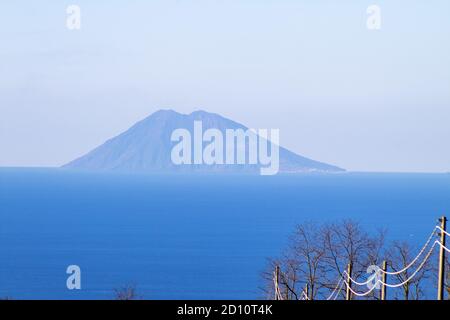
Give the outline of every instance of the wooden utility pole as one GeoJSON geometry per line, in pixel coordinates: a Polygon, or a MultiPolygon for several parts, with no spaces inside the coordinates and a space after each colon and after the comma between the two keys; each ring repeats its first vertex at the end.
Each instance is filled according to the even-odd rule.
{"type": "Polygon", "coordinates": [[[347,281],[346,296],[346,300],[351,300],[352,298],[351,287],[352,283],[351,279],[352,273],[352,263],[350,263],[348,264],[347,273],[347,281]]]}
{"type": "Polygon", "coordinates": [[[305,293],[307,300],[311,299],[309,297],[309,284],[307,283],[305,287],[305,293]]]}
{"type": "Polygon", "coordinates": [[[275,269],[275,300],[279,300],[279,279],[280,269],[278,265],[277,265],[275,269]]]}
{"type": "Polygon", "coordinates": [[[388,283],[386,282],[387,274],[386,275],[387,267],[387,262],[385,261],[383,261],[382,268],[382,282],[384,282],[380,285],[382,285],[381,290],[381,300],[386,300],[386,287],[385,283],[388,283]]]}
{"type": "Polygon", "coordinates": [[[447,219],[444,215],[438,220],[441,222],[440,239],[441,246],[440,247],[439,259],[438,288],[438,292],[437,299],[439,300],[443,300],[444,294],[445,269],[445,250],[444,248],[446,244],[446,233],[445,235],[446,227],[446,223],[447,219]]]}

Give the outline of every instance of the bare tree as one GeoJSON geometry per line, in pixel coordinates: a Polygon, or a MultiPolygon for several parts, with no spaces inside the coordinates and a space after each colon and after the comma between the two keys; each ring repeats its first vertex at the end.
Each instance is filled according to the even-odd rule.
{"type": "Polygon", "coordinates": [[[275,270],[278,266],[280,271],[279,276],[279,289],[283,300],[298,300],[302,298],[302,292],[303,288],[302,284],[306,283],[299,278],[299,272],[298,267],[294,261],[286,256],[281,259],[270,259],[266,270],[262,274],[265,284],[262,288],[265,298],[272,299],[275,297],[275,270]]]}
{"type": "Polygon", "coordinates": [[[318,297],[323,286],[325,274],[324,263],[325,252],[324,251],[323,239],[321,235],[322,230],[312,223],[308,222],[297,226],[294,232],[290,237],[289,245],[285,254],[279,259],[273,259],[269,261],[268,270],[263,274],[266,284],[264,291],[268,297],[273,297],[275,290],[273,282],[274,278],[273,271],[277,265],[280,269],[279,280],[280,291],[283,299],[288,300],[294,300],[301,299],[306,286],[308,286],[308,299],[314,299],[318,297]]]}
{"type": "Polygon", "coordinates": [[[129,284],[118,288],[114,289],[114,299],[117,300],[138,300],[142,299],[142,295],[141,297],[137,292],[136,286],[131,284],[129,284]]]}
{"type": "Polygon", "coordinates": [[[290,240],[290,253],[287,262],[291,283],[297,285],[298,289],[303,290],[306,286],[308,289],[308,298],[313,300],[319,297],[321,291],[326,285],[326,274],[327,272],[325,262],[325,248],[322,235],[323,229],[310,222],[308,222],[297,226],[295,231],[290,240]]]}
{"type": "Polygon", "coordinates": [[[366,274],[366,268],[372,264],[378,264],[381,256],[384,243],[384,232],[379,232],[376,236],[372,237],[360,227],[359,223],[349,220],[340,223],[330,224],[323,226],[308,222],[298,225],[289,239],[289,245],[285,254],[279,259],[270,260],[267,271],[263,274],[266,284],[264,291],[267,297],[273,298],[275,290],[273,283],[274,276],[273,271],[276,266],[280,267],[279,287],[283,299],[300,299],[306,287],[308,288],[308,299],[322,299],[329,296],[344,275],[344,271],[348,263],[352,263],[354,267],[353,279],[366,274]]]}
{"type": "Polygon", "coordinates": [[[263,298],[269,300],[274,299],[275,295],[274,276],[274,271],[276,267],[276,266],[280,266],[282,262],[281,259],[268,259],[267,267],[266,268],[261,274],[261,276],[263,280],[263,285],[260,289],[262,290],[263,294],[263,298]]]}
{"type": "MultiPolygon", "coordinates": [[[[400,287],[401,291],[400,296],[396,296],[397,299],[402,298],[405,300],[418,300],[424,297],[424,288],[426,280],[429,278],[432,267],[431,259],[428,260],[412,279],[408,280],[417,269],[422,261],[421,259],[411,267],[399,273],[400,274],[389,276],[395,279],[399,283],[406,282],[400,287]]],[[[407,267],[416,256],[417,252],[408,242],[393,242],[388,251],[388,265],[395,273],[407,267]]],[[[426,258],[424,254],[422,258],[426,258]]]]}
{"type": "MultiPolygon", "coordinates": [[[[379,231],[375,236],[371,236],[356,222],[352,220],[345,220],[341,223],[337,224],[330,224],[324,227],[323,232],[326,255],[326,259],[329,279],[332,284],[332,279],[341,278],[346,278],[345,270],[348,264],[352,264],[352,278],[356,280],[363,278],[364,281],[367,276],[367,267],[371,265],[379,265],[382,251],[384,245],[385,231],[379,231]]],[[[378,298],[374,291],[366,297],[369,298],[378,298]]]]}

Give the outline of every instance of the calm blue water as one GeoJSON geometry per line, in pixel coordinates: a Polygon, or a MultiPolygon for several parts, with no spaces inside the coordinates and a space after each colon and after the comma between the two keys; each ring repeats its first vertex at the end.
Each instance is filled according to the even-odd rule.
{"type": "Polygon", "coordinates": [[[408,240],[420,244],[425,240],[439,215],[450,214],[450,174],[355,174],[281,176],[270,177],[208,176],[167,176],[75,173],[56,169],[0,169],[0,296],[10,296],[16,299],[108,299],[113,297],[112,289],[133,282],[145,299],[235,299],[260,298],[260,273],[264,270],[267,257],[278,255],[282,251],[295,224],[306,220],[331,221],[347,218],[357,219],[370,230],[387,227],[391,238],[408,240]],[[66,289],[66,267],[73,263],[82,268],[82,291],[70,291],[66,289]]]}

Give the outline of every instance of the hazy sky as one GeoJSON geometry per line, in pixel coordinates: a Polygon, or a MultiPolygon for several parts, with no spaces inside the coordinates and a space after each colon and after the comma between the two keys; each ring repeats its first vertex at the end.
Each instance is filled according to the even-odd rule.
{"type": "Polygon", "coordinates": [[[380,171],[450,171],[450,0],[421,1],[307,0],[173,0],[131,1],[91,0],[53,1],[1,1],[0,11],[0,166],[51,166],[60,165],[81,155],[160,108],[170,108],[186,114],[198,109],[219,113],[253,128],[279,128],[281,144],[299,154],[340,166],[349,170],[380,171]],[[81,31],[69,31],[66,27],[66,8],[70,3],[81,6],[81,31]],[[381,6],[382,30],[368,31],[366,8],[372,4],[381,6]]]}

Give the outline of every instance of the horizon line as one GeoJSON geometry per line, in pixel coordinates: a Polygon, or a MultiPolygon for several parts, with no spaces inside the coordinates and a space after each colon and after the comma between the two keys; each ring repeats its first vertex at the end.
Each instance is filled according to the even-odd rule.
{"type": "MultiPolygon", "coordinates": [[[[327,174],[331,175],[342,174],[450,174],[450,171],[385,171],[387,170],[382,171],[347,170],[340,172],[315,171],[295,172],[290,173],[288,172],[283,172],[278,175],[291,175],[314,174],[318,174],[323,175],[327,174]]],[[[76,169],[64,168],[61,166],[40,166],[36,165],[24,166],[16,166],[12,165],[10,166],[0,166],[0,169],[58,169],[66,171],[78,172],[105,173],[117,173],[150,174],[159,173],[156,171],[137,171],[115,170],[88,170],[76,169]]],[[[208,173],[208,175],[224,175],[219,172],[215,172],[213,173],[208,173]]],[[[182,175],[195,175],[200,173],[188,173],[182,175]]],[[[170,173],[171,172],[164,171],[159,172],[165,174],[170,173]]],[[[179,176],[180,172],[173,172],[179,176]]],[[[244,175],[250,175],[248,174],[241,174],[244,175]]],[[[240,175],[238,174],[232,174],[235,175],[240,175]]]]}

